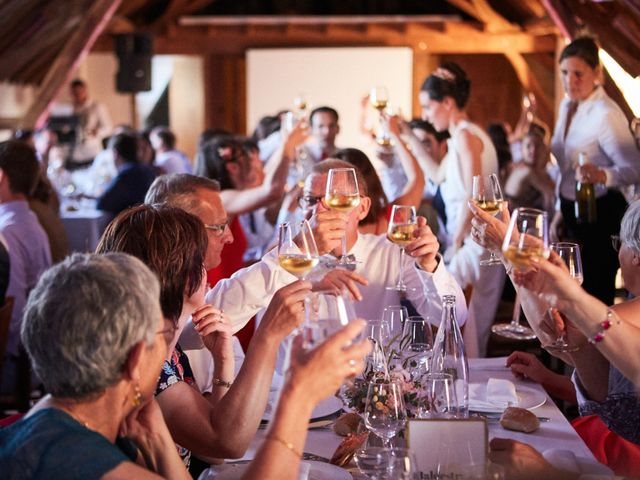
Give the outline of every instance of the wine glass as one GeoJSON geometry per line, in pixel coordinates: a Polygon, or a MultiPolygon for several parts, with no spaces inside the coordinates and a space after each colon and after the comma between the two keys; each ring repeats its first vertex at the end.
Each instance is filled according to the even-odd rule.
{"type": "Polygon", "coordinates": [[[453,375],[445,373],[430,373],[424,377],[424,381],[428,399],[428,418],[456,418],[458,410],[458,405],[453,375]]]}
{"type": "MultiPolygon", "coordinates": [[[[472,199],[475,205],[480,209],[494,216],[498,215],[501,210],[503,201],[503,195],[497,175],[492,174],[487,176],[478,175],[473,177],[472,190],[472,199]]],[[[492,252],[490,252],[490,258],[480,261],[480,265],[487,266],[501,264],[501,260],[492,252]]]]}
{"type": "Polygon", "coordinates": [[[372,446],[366,446],[356,451],[354,456],[354,460],[359,470],[368,478],[372,480],[377,480],[383,478],[387,478],[387,474],[390,468],[390,449],[384,447],[372,446]]]}
{"type": "MultiPolygon", "coordinates": [[[[531,267],[530,263],[532,258],[548,258],[550,252],[548,238],[548,222],[547,213],[537,209],[527,208],[518,208],[513,211],[502,247],[504,257],[516,268],[522,270],[527,270],[531,267]]],[[[530,340],[535,338],[535,334],[531,328],[520,325],[520,299],[517,295],[513,317],[510,323],[493,325],[492,332],[503,337],[519,340],[530,340]]]]}
{"type": "Polygon", "coordinates": [[[368,389],[364,415],[365,426],[373,433],[382,439],[384,446],[388,448],[390,445],[390,441],[398,432],[404,428],[407,420],[407,416],[403,398],[403,393],[400,384],[393,382],[381,382],[383,383],[370,382],[368,389]]]}
{"type": "MultiPolygon", "coordinates": [[[[388,92],[386,87],[377,86],[379,87],[373,87],[370,92],[370,101],[372,106],[381,113],[388,107],[388,92]]],[[[377,143],[381,146],[388,146],[392,143],[389,135],[382,121],[376,138],[377,143]]]]}
{"type": "Polygon", "coordinates": [[[411,373],[414,378],[427,373],[433,346],[433,335],[431,325],[427,320],[420,316],[410,316],[404,323],[403,331],[400,343],[400,355],[402,359],[402,365],[404,369],[411,373]]]}
{"type": "Polygon", "coordinates": [[[320,291],[312,292],[305,297],[305,319],[302,326],[303,338],[303,347],[308,350],[312,350],[322,344],[327,339],[346,326],[349,322],[355,318],[355,311],[352,303],[347,294],[343,292],[334,290],[324,290],[320,291]]]}
{"type": "Polygon", "coordinates": [[[399,356],[399,345],[403,330],[405,321],[408,317],[408,311],[406,307],[398,305],[384,307],[381,319],[389,324],[390,336],[386,345],[386,353],[390,362],[394,362],[399,356]]]}
{"type": "MultiPolygon", "coordinates": [[[[559,242],[551,244],[551,250],[556,252],[568,267],[570,276],[581,285],[584,279],[580,253],[580,248],[578,244],[569,242],[559,242]]],[[[543,347],[550,352],[574,352],[578,350],[578,347],[568,344],[565,337],[565,330],[561,329],[556,339],[552,344],[543,347]]],[[[551,308],[548,313],[553,320],[553,313],[551,308]]]]}
{"type": "Polygon", "coordinates": [[[298,114],[298,118],[304,116],[308,106],[308,103],[306,97],[303,93],[299,93],[294,99],[294,106],[298,114]]]}
{"type": "MultiPolygon", "coordinates": [[[[360,204],[360,198],[356,174],[354,168],[340,168],[338,169],[330,169],[328,173],[324,203],[326,207],[340,212],[349,213],[360,204]]],[[[338,266],[347,266],[352,265],[356,262],[349,260],[347,256],[346,237],[346,232],[342,239],[342,254],[337,262],[338,266]]]]}
{"type": "Polygon", "coordinates": [[[389,449],[389,455],[388,478],[396,480],[411,480],[417,477],[417,464],[414,456],[408,448],[396,447],[389,449]]]}
{"type": "Polygon", "coordinates": [[[300,224],[299,233],[295,236],[293,226],[288,222],[284,223],[279,226],[279,234],[278,257],[280,266],[300,279],[304,279],[307,273],[319,263],[319,256],[317,248],[310,224],[307,220],[303,220],[300,224]]]}
{"type": "Polygon", "coordinates": [[[402,292],[407,292],[407,287],[403,280],[403,268],[405,247],[414,240],[414,232],[417,228],[417,221],[415,207],[411,206],[397,205],[393,205],[392,211],[388,226],[387,235],[387,239],[400,247],[400,254],[399,273],[397,282],[395,286],[387,287],[387,289],[402,292]]]}

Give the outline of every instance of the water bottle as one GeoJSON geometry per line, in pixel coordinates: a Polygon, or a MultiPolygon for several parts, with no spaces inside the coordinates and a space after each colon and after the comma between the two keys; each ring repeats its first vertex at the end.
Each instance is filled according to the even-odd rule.
{"type": "Polygon", "coordinates": [[[443,308],[442,319],[434,343],[430,369],[432,373],[446,373],[453,376],[458,405],[456,418],[467,418],[469,406],[469,369],[462,336],[456,317],[456,296],[446,294],[443,298],[443,308]]]}
{"type": "MultiPolygon", "coordinates": [[[[575,207],[575,217],[577,222],[582,224],[589,223],[596,223],[597,219],[595,184],[583,182],[576,182],[575,207]]],[[[586,153],[580,151],[578,165],[583,166],[589,163],[588,157],[586,153]]]]}

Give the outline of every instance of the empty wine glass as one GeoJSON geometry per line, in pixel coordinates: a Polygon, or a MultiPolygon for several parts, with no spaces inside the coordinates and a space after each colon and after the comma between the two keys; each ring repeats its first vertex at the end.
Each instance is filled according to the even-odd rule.
{"type": "MultiPolygon", "coordinates": [[[[476,207],[494,216],[498,215],[501,210],[503,201],[503,196],[498,177],[494,173],[487,176],[479,175],[473,177],[472,190],[472,199],[476,207]]],[[[480,264],[484,266],[496,265],[501,264],[501,260],[491,251],[490,256],[487,260],[481,260],[480,264]]]]}
{"type": "Polygon", "coordinates": [[[305,319],[302,326],[303,340],[303,347],[308,350],[314,349],[320,345],[331,336],[339,331],[355,318],[355,311],[352,303],[347,294],[333,290],[320,291],[312,292],[305,297],[305,319]]]}
{"type": "Polygon", "coordinates": [[[391,331],[387,320],[375,319],[373,320],[368,320],[362,335],[370,340],[372,344],[372,350],[368,357],[367,365],[371,366],[373,371],[387,372],[386,359],[386,351],[388,343],[391,338],[391,331]]]}
{"type": "Polygon", "coordinates": [[[389,455],[388,478],[396,480],[410,480],[418,477],[417,470],[417,463],[414,456],[408,448],[393,447],[389,449],[389,455]]]}
{"type": "Polygon", "coordinates": [[[389,447],[391,439],[401,430],[405,427],[407,419],[406,409],[404,405],[402,388],[397,382],[384,382],[382,383],[370,382],[368,389],[364,415],[365,427],[377,436],[382,439],[385,447],[389,447]]]}
{"type": "Polygon", "coordinates": [[[384,447],[366,446],[365,447],[355,451],[354,460],[359,470],[368,478],[372,480],[377,480],[386,478],[390,467],[390,450],[384,447]]]}
{"type": "Polygon", "coordinates": [[[403,368],[413,375],[418,376],[427,373],[433,346],[433,334],[431,325],[427,320],[420,316],[409,316],[404,324],[403,333],[400,342],[400,353],[403,368]]]}
{"type": "MultiPolygon", "coordinates": [[[[551,244],[551,250],[555,251],[560,256],[567,266],[571,277],[581,285],[584,279],[580,253],[580,248],[578,244],[569,242],[558,242],[551,244]]],[[[555,341],[551,344],[544,346],[544,348],[552,352],[574,352],[578,350],[578,347],[570,345],[566,340],[565,335],[566,331],[564,326],[559,331],[558,335],[555,341]]],[[[553,321],[554,315],[552,309],[549,309],[548,313],[553,321]]],[[[563,317],[565,321],[567,320],[563,317]]]]}
{"type": "Polygon", "coordinates": [[[399,358],[399,345],[403,330],[405,321],[408,317],[408,312],[406,307],[398,305],[384,307],[381,319],[388,323],[390,331],[390,337],[385,346],[385,352],[390,363],[389,367],[393,366],[399,358]]]}
{"type": "Polygon", "coordinates": [[[317,247],[311,228],[307,220],[303,220],[299,225],[299,232],[295,232],[293,226],[287,222],[279,226],[279,234],[278,257],[280,266],[300,279],[304,279],[307,273],[319,263],[319,257],[317,247]]]}
{"type": "Polygon", "coordinates": [[[400,247],[400,258],[398,279],[396,285],[391,287],[386,288],[402,292],[408,291],[403,279],[403,268],[405,247],[414,240],[414,232],[417,228],[417,220],[415,207],[411,206],[397,205],[393,205],[392,211],[388,226],[387,235],[387,239],[400,247]]]}
{"type": "MultiPolygon", "coordinates": [[[[548,222],[547,213],[537,209],[527,208],[518,208],[513,211],[502,247],[504,257],[516,268],[522,270],[527,270],[531,268],[531,258],[548,258],[549,254],[548,229],[548,222]]],[[[517,340],[527,340],[535,338],[535,333],[530,328],[520,325],[520,318],[519,297],[516,295],[516,306],[514,310],[512,321],[508,323],[493,325],[492,332],[498,335],[517,340]]]]}
{"type": "MultiPolygon", "coordinates": [[[[356,174],[354,168],[340,168],[338,169],[330,169],[328,173],[324,203],[326,207],[340,212],[349,213],[360,204],[360,197],[356,174]]],[[[355,262],[349,260],[347,256],[346,235],[342,239],[342,253],[337,264],[343,266],[351,265],[355,262]]]]}

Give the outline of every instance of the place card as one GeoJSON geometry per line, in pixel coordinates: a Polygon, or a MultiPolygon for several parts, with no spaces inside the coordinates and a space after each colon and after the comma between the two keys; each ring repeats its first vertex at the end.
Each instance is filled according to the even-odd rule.
{"type": "Polygon", "coordinates": [[[455,480],[464,478],[464,474],[471,465],[483,465],[487,464],[488,448],[488,428],[485,419],[410,419],[407,424],[405,432],[408,447],[415,457],[420,474],[418,478],[429,480],[455,480]]]}

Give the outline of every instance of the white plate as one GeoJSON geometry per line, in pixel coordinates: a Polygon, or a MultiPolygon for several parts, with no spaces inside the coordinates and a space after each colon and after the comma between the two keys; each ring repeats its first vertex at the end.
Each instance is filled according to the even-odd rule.
{"type": "MultiPolygon", "coordinates": [[[[546,402],[546,394],[531,387],[516,385],[516,394],[518,398],[518,402],[515,406],[531,410],[541,406],[546,402]]],[[[480,405],[475,406],[470,398],[470,410],[483,413],[501,413],[504,411],[504,407],[495,406],[497,407],[480,406],[480,405]]]]}
{"type": "MultiPolygon", "coordinates": [[[[352,475],[347,471],[341,468],[331,464],[317,461],[303,460],[310,465],[308,480],[353,480],[352,475]]],[[[244,472],[248,467],[248,464],[229,464],[224,470],[215,476],[215,480],[239,480],[244,472]]]]}
{"type": "MultiPolygon", "coordinates": [[[[342,408],[342,401],[336,397],[332,396],[320,401],[313,410],[310,421],[328,416],[337,412],[342,408]]],[[[270,421],[275,413],[277,405],[275,402],[278,394],[269,394],[269,401],[262,419],[264,421],[270,421]]]]}

